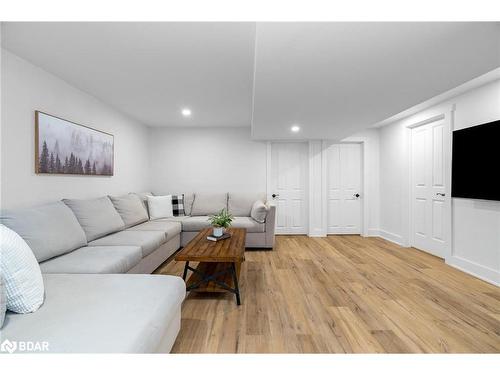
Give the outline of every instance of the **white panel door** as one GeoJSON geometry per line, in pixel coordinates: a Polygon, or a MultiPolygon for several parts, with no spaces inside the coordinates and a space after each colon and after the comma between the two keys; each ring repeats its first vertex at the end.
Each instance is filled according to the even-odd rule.
{"type": "Polygon", "coordinates": [[[361,234],[362,184],[362,153],[361,144],[331,144],[327,151],[327,187],[328,223],[328,234],[361,234]]]}
{"type": "Polygon", "coordinates": [[[308,225],[307,202],[307,192],[306,188],[308,179],[308,144],[302,143],[272,143],[271,148],[271,193],[274,197],[275,203],[277,207],[277,215],[276,234],[306,234],[308,225]]]}
{"type": "Polygon", "coordinates": [[[445,129],[444,120],[434,122],[412,129],[411,165],[412,197],[412,234],[411,238],[413,246],[437,256],[444,258],[446,245],[445,238],[446,203],[445,168],[445,129]]]}

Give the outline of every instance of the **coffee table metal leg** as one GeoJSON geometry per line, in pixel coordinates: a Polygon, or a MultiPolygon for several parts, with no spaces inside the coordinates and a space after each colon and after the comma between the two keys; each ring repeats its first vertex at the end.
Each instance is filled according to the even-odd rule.
{"type": "Polygon", "coordinates": [[[189,261],[186,261],[183,273],[183,280],[186,281],[187,273],[189,265],[189,261]]]}
{"type": "Polygon", "coordinates": [[[236,296],[237,305],[239,305],[241,304],[240,299],[240,293],[238,284],[237,275],[235,264],[236,263],[231,263],[231,268],[234,285],[234,288],[236,296]]]}

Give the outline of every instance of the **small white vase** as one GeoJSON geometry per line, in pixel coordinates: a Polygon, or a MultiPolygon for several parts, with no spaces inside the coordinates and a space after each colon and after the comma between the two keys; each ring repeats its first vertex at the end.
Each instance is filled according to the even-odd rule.
{"type": "Polygon", "coordinates": [[[215,237],[219,237],[223,235],[224,233],[224,228],[222,227],[214,227],[213,230],[213,234],[215,237]]]}

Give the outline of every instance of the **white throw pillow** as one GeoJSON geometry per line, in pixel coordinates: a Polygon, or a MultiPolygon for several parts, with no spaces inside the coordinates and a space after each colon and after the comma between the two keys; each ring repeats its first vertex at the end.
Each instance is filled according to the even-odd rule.
{"type": "Polygon", "coordinates": [[[172,195],[167,195],[165,196],[147,196],[148,206],[149,210],[150,220],[156,220],[154,219],[173,217],[172,195]]]}
{"type": "Polygon", "coordinates": [[[0,274],[0,329],[2,328],[5,317],[6,311],[6,298],[5,285],[3,281],[3,277],[1,273],[0,274]]]}
{"type": "Polygon", "coordinates": [[[0,225],[0,272],[3,276],[6,295],[6,306],[8,310],[18,313],[28,313],[36,311],[44,302],[44,286],[40,268],[38,263],[32,251],[24,240],[16,233],[4,225],[0,225]]]}

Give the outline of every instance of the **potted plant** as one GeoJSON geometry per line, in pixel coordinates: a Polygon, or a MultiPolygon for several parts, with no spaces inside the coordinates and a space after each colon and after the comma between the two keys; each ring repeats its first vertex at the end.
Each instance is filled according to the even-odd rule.
{"type": "Polygon", "coordinates": [[[213,235],[218,238],[224,234],[225,229],[229,227],[234,219],[234,216],[229,213],[226,209],[222,209],[218,214],[210,216],[208,219],[213,227],[213,235]]]}

